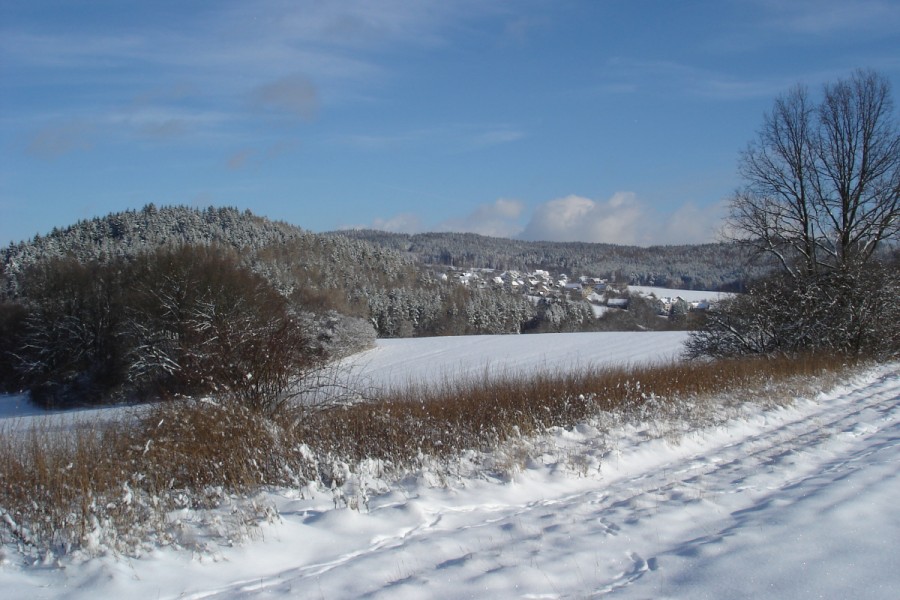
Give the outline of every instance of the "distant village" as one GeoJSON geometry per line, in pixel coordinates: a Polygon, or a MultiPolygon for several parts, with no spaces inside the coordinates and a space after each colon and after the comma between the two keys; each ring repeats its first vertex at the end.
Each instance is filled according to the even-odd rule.
{"type": "MultiPolygon", "coordinates": [[[[481,288],[502,287],[536,299],[544,298],[553,299],[585,300],[595,306],[613,309],[627,309],[630,299],[629,286],[625,283],[581,275],[573,278],[564,273],[555,276],[545,270],[535,270],[527,273],[514,270],[500,272],[493,269],[474,269],[464,270],[452,267],[439,275],[443,281],[455,281],[465,286],[481,288]]],[[[678,295],[670,296],[658,296],[651,294],[646,298],[654,303],[658,314],[663,315],[682,314],[694,311],[706,311],[711,307],[708,299],[690,301],[678,295]]]]}

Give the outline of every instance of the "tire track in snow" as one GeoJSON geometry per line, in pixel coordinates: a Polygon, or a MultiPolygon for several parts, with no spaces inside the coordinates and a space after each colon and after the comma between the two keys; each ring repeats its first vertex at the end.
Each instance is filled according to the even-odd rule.
{"type": "Polygon", "coordinates": [[[388,586],[376,579],[355,582],[354,590],[372,597],[431,586],[439,573],[454,573],[470,587],[516,566],[503,557],[507,547],[515,557],[531,555],[536,571],[557,572],[558,565],[567,561],[579,566],[581,546],[569,550],[566,541],[574,536],[591,537],[599,548],[594,573],[583,573],[578,592],[566,590],[563,582],[547,580],[554,597],[598,597],[621,593],[652,574],[664,572],[670,559],[700,554],[703,549],[741,535],[757,516],[775,508],[782,510],[817,495],[854,470],[865,468],[865,460],[900,443],[900,375],[895,370],[875,380],[848,385],[844,390],[815,404],[804,402],[789,411],[779,411],[772,418],[782,420],[776,425],[756,425],[757,431],[734,440],[711,432],[692,455],[672,451],[645,472],[605,475],[592,490],[521,503],[435,506],[424,510],[421,524],[392,536],[383,536],[368,546],[319,563],[303,565],[273,575],[183,596],[189,598],[223,598],[277,596],[284,590],[311,589],[321,577],[337,578],[340,568],[357,574],[400,556],[418,556],[418,562],[405,568],[388,586]],[[664,522],[669,539],[652,541],[647,539],[648,522],[664,522]],[[686,510],[697,518],[697,522],[679,522],[686,510]],[[445,550],[460,539],[458,553],[445,550]],[[473,539],[484,540],[476,550],[469,547],[473,539]],[[483,566],[495,561],[494,572],[483,566]]]}

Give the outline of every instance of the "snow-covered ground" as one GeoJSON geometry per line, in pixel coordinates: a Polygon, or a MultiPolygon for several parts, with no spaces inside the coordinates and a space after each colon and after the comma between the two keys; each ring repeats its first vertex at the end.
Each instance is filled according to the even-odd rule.
{"type": "Polygon", "coordinates": [[[647,296],[654,295],[658,298],[670,297],[672,298],[679,296],[687,302],[707,301],[714,302],[722,298],[732,296],[733,294],[722,292],[701,291],[693,290],[686,290],[649,286],[635,286],[629,285],[628,290],[633,293],[637,293],[647,296]]]}
{"type": "Polygon", "coordinates": [[[688,332],[607,332],[485,336],[469,336],[378,340],[375,348],[351,357],[345,363],[357,385],[383,387],[422,381],[527,374],[540,370],[551,371],[614,365],[623,366],[669,361],[679,358],[688,332]]]}
{"type": "MultiPolygon", "coordinates": [[[[62,564],[24,566],[13,548],[4,548],[0,557],[0,595],[5,598],[601,598],[898,598],[900,587],[900,364],[874,368],[829,392],[776,409],[750,406],[724,413],[716,425],[680,434],[660,422],[624,423],[610,417],[499,452],[488,474],[471,469],[472,456],[440,472],[423,472],[371,497],[362,511],[335,507],[329,490],[303,498],[296,490],[273,491],[262,499],[276,504],[281,517],[260,527],[254,538],[235,545],[194,550],[163,548],[136,559],[113,556],[65,559],[62,564]]],[[[431,370],[423,346],[396,341],[370,353],[368,368],[393,366],[388,381],[439,372],[433,361],[480,358],[482,365],[498,363],[489,341],[431,355],[431,370]]],[[[548,338],[544,349],[549,356],[556,342],[548,338]]]]}

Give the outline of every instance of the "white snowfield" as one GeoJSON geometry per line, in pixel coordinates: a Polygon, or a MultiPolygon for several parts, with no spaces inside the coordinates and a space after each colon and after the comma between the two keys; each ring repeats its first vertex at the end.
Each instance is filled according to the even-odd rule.
{"type": "Polygon", "coordinates": [[[687,331],[668,332],[607,332],[480,336],[468,336],[378,340],[375,348],[351,357],[345,362],[357,386],[382,388],[420,382],[521,375],[526,376],[537,371],[565,371],[582,368],[650,364],[677,360],[682,353],[687,331]]]}
{"type": "Polygon", "coordinates": [[[629,285],[628,290],[633,293],[641,294],[647,296],[653,295],[658,298],[669,297],[680,297],[688,302],[702,301],[703,300],[714,302],[724,298],[733,297],[734,293],[724,292],[703,291],[693,290],[685,290],[652,286],[636,286],[629,285]]]}
{"type": "Polygon", "coordinates": [[[236,545],[193,551],[163,548],[136,559],[113,556],[63,560],[63,566],[24,566],[10,547],[0,556],[0,596],[7,598],[327,598],[634,598],[835,598],[897,599],[900,592],[900,363],[872,369],[815,398],[799,398],[788,408],[744,407],[713,426],[678,435],[655,422],[625,425],[610,417],[497,453],[494,471],[511,474],[497,479],[470,469],[464,456],[454,477],[426,471],[371,497],[362,511],[335,507],[330,491],[302,499],[297,491],[272,491],[264,500],[276,503],[281,518],[261,526],[256,537],[236,545]]]}

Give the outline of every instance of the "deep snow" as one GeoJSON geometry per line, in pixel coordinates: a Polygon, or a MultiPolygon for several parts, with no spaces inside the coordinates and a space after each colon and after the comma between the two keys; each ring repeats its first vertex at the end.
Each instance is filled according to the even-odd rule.
{"type": "MultiPolygon", "coordinates": [[[[900,598],[900,410],[900,364],[871,369],[831,391],[775,409],[752,405],[721,412],[717,424],[684,433],[682,423],[622,422],[611,416],[498,452],[491,470],[477,472],[468,456],[449,469],[425,471],[369,498],[368,510],[335,509],[330,490],[308,498],[288,489],[270,493],[262,499],[277,504],[280,519],[260,526],[254,538],[227,548],[198,541],[196,550],[163,548],[137,559],[112,556],[66,558],[61,564],[25,566],[12,547],[3,548],[0,587],[7,598],[519,598],[900,598]]],[[[419,377],[430,370],[422,347],[409,343],[406,363],[400,340],[369,354],[367,365],[377,366],[380,354],[397,360],[392,377],[419,377]]],[[[461,342],[457,350],[442,353],[443,361],[480,358],[482,364],[497,360],[461,342]]],[[[543,344],[548,355],[572,346],[571,338],[547,338],[543,344]]],[[[642,334],[632,334],[631,348],[644,343],[642,334]]],[[[496,351],[489,341],[482,342],[485,352],[496,351]]],[[[610,356],[620,357],[630,352],[624,347],[610,356]]],[[[663,344],[647,346],[650,355],[663,344]]]]}

